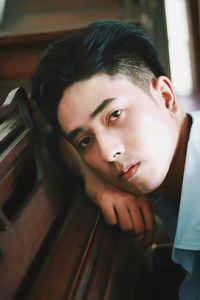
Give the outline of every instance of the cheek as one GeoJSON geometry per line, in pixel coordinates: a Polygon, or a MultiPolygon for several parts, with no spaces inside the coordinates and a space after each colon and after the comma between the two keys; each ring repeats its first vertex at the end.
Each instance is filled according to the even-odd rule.
{"type": "Polygon", "coordinates": [[[131,149],[140,156],[141,154],[144,159],[153,159],[163,158],[168,159],[166,157],[169,153],[169,151],[174,143],[172,132],[172,129],[170,128],[170,124],[165,124],[160,118],[155,115],[154,117],[146,115],[139,118],[134,118],[134,122],[129,122],[129,126],[124,134],[124,138],[126,139],[126,144],[131,151],[131,149]]]}
{"type": "Polygon", "coordinates": [[[144,139],[143,146],[145,152],[145,156],[148,162],[150,162],[149,167],[149,174],[156,176],[156,174],[159,176],[164,177],[170,166],[171,161],[175,150],[176,142],[176,138],[174,132],[175,128],[172,128],[170,124],[164,124],[153,122],[149,124],[148,130],[145,135],[147,137],[144,139]]]}
{"type": "Polygon", "coordinates": [[[94,147],[86,153],[84,154],[86,155],[82,155],[82,158],[87,165],[93,170],[99,174],[102,175],[106,174],[108,170],[107,169],[108,167],[106,163],[101,157],[96,147],[94,147]]]}
{"type": "Polygon", "coordinates": [[[144,123],[147,123],[137,116],[131,116],[131,118],[126,119],[126,123],[125,123],[121,132],[120,133],[121,138],[128,154],[129,153],[139,154],[140,151],[144,152],[145,144],[146,139],[149,134],[148,127],[149,126],[144,123]]]}

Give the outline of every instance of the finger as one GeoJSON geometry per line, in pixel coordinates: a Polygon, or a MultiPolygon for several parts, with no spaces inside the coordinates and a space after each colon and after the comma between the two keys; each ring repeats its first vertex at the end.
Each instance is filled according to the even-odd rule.
{"type": "Polygon", "coordinates": [[[156,228],[153,211],[152,210],[148,201],[146,198],[141,198],[140,201],[140,206],[141,214],[142,214],[145,226],[145,232],[144,237],[141,243],[141,246],[146,248],[150,246],[153,243],[155,234],[156,228]]]}
{"type": "Polygon", "coordinates": [[[144,236],[145,233],[143,232],[144,233],[136,234],[135,233],[134,239],[137,245],[140,246],[141,246],[142,242],[143,242],[144,236]]]}
{"type": "Polygon", "coordinates": [[[128,206],[128,210],[134,227],[135,234],[142,234],[145,230],[145,225],[141,211],[137,205],[136,207],[135,201],[134,203],[134,199],[131,204],[128,206]]]}
{"type": "Polygon", "coordinates": [[[100,207],[104,217],[106,223],[111,224],[109,225],[113,225],[117,224],[118,220],[117,222],[117,217],[115,211],[115,210],[112,204],[108,202],[108,203],[104,204],[106,205],[101,205],[100,207]]]}
{"type": "Polygon", "coordinates": [[[117,217],[120,228],[125,231],[129,231],[134,229],[134,225],[131,218],[128,208],[125,206],[123,202],[118,202],[116,203],[115,204],[115,210],[117,217]]]}
{"type": "Polygon", "coordinates": [[[143,219],[145,227],[145,231],[155,231],[155,224],[154,215],[151,208],[149,203],[147,199],[146,198],[142,198],[141,197],[139,206],[140,208],[141,214],[143,217],[143,219]]]}

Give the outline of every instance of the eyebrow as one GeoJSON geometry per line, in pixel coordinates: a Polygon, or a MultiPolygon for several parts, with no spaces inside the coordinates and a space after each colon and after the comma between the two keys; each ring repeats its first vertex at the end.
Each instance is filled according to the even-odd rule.
{"type": "Polygon", "coordinates": [[[114,98],[110,98],[103,100],[99,106],[94,110],[90,116],[92,120],[95,116],[96,116],[101,112],[102,112],[107,105],[114,100],[116,99],[114,98]]]}
{"type": "Polygon", "coordinates": [[[73,141],[80,132],[84,130],[82,127],[79,127],[75,129],[66,134],[65,133],[65,138],[71,142],[73,142],[73,141]]]}
{"type": "MultiPolygon", "coordinates": [[[[110,98],[103,100],[97,108],[90,114],[90,118],[92,119],[98,115],[99,113],[103,111],[105,107],[109,105],[114,99],[115,101],[115,98],[110,98]]],[[[85,129],[82,127],[78,127],[66,134],[65,135],[66,139],[70,141],[70,142],[74,142],[73,141],[79,133],[83,131],[85,129]]]]}

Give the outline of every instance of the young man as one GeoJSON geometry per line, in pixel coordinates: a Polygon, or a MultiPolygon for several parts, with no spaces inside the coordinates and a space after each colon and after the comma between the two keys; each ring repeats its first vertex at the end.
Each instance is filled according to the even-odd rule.
{"type": "Polygon", "coordinates": [[[33,86],[32,95],[36,100],[40,109],[52,125],[61,132],[67,141],[71,143],[78,154],[75,160],[80,171],[85,179],[87,191],[96,201],[101,208],[108,222],[113,223],[119,222],[122,228],[127,229],[133,228],[137,233],[153,228],[153,220],[149,202],[157,208],[164,223],[174,243],[173,248],[172,259],[186,269],[187,275],[180,289],[180,299],[200,299],[200,221],[199,215],[200,209],[199,200],[200,188],[196,181],[200,172],[200,153],[199,144],[200,116],[198,112],[189,115],[181,111],[172,84],[165,74],[152,45],[145,35],[135,26],[113,21],[100,21],[91,25],[84,37],[76,36],[56,42],[51,46],[42,60],[33,78],[33,86]],[[104,197],[98,197],[103,188],[105,190],[104,197]],[[98,184],[93,186],[94,180],[98,184]]]}

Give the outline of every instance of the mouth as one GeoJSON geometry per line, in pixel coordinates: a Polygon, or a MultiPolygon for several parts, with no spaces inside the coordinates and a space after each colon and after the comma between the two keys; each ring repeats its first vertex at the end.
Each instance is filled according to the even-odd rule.
{"type": "Polygon", "coordinates": [[[126,171],[121,172],[119,175],[119,177],[121,180],[128,181],[133,178],[136,174],[138,170],[140,164],[138,161],[138,163],[128,167],[126,170],[126,171]]]}

